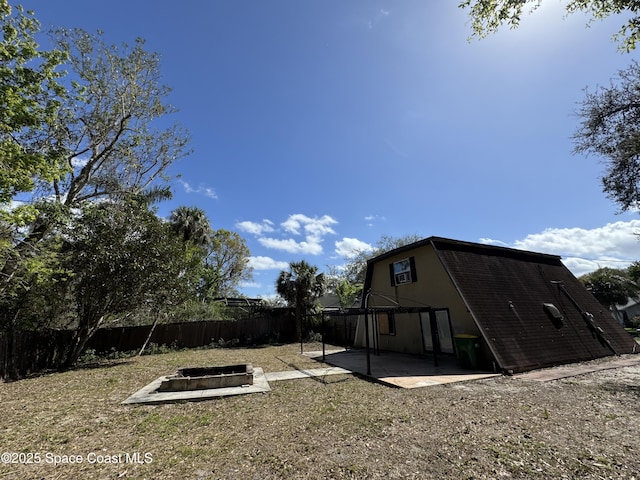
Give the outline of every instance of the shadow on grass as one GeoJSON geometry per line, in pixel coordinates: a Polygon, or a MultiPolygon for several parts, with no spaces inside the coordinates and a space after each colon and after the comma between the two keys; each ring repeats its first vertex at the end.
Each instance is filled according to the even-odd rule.
{"type": "MultiPolygon", "coordinates": [[[[343,378],[330,378],[335,376],[333,375],[308,376],[308,378],[321,384],[326,385],[340,383],[348,381],[353,380],[353,374],[343,374],[346,376],[338,375],[343,378]]],[[[307,367],[300,367],[294,363],[288,362],[284,359],[278,356],[274,357],[284,364],[291,368],[297,371],[304,372],[310,369],[307,367]]]]}
{"type": "Polygon", "coordinates": [[[134,363],[133,360],[123,359],[124,360],[110,361],[102,361],[90,362],[79,364],[73,367],[59,370],[61,371],[86,370],[96,369],[111,368],[117,366],[129,364],[134,363]]]}
{"type": "Polygon", "coordinates": [[[84,363],[69,367],[62,367],[55,369],[47,369],[29,373],[22,375],[18,378],[2,378],[1,383],[10,383],[43,377],[60,373],[79,370],[105,369],[127,364],[133,363],[133,360],[119,360],[117,361],[100,361],[84,363]]]}
{"type": "Polygon", "coordinates": [[[602,385],[601,388],[609,393],[618,394],[629,394],[640,398],[640,385],[633,385],[624,383],[608,382],[602,385]]]}

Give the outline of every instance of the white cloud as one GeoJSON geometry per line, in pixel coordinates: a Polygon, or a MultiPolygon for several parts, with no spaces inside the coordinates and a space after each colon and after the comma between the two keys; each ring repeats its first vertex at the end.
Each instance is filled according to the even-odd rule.
{"type": "Polygon", "coordinates": [[[506,247],[511,247],[510,245],[505,242],[499,240],[488,238],[482,238],[478,241],[483,244],[490,245],[506,247]]]}
{"type": "Polygon", "coordinates": [[[309,217],[303,214],[293,214],[284,222],[280,224],[286,231],[300,236],[302,230],[307,238],[308,241],[315,242],[319,242],[325,234],[335,234],[335,232],[330,226],[339,223],[327,214],[319,218],[315,217],[309,217]]]}
{"type": "Polygon", "coordinates": [[[573,274],[578,277],[596,270],[603,267],[618,268],[625,268],[632,262],[604,256],[595,260],[573,257],[565,257],[561,260],[573,274]]]}
{"type": "Polygon", "coordinates": [[[368,215],[364,217],[364,219],[369,227],[373,226],[375,222],[383,222],[387,219],[383,216],[375,215],[368,215]]]}
{"type": "Polygon", "coordinates": [[[256,235],[260,235],[264,233],[274,232],[273,224],[274,223],[267,219],[263,219],[261,223],[248,221],[244,221],[236,223],[236,227],[242,231],[256,235]]]}
{"type": "Polygon", "coordinates": [[[74,168],[81,168],[85,166],[88,162],[90,158],[89,157],[85,158],[73,157],[71,160],[71,166],[74,168]]]}
{"type": "Polygon", "coordinates": [[[338,223],[335,219],[327,215],[320,217],[309,217],[303,214],[292,214],[281,225],[286,232],[295,235],[304,235],[305,240],[299,241],[292,238],[282,239],[264,237],[257,239],[263,247],[284,251],[295,254],[300,254],[319,255],[323,253],[322,243],[326,235],[336,233],[331,226],[338,223]]]}
{"type": "Polygon", "coordinates": [[[2,208],[5,210],[11,211],[17,208],[28,204],[29,203],[25,201],[15,200],[11,200],[7,205],[3,205],[2,208]]]}
{"type": "Polygon", "coordinates": [[[193,193],[202,194],[208,197],[213,199],[217,199],[218,197],[216,193],[212,188],[201,186],[195,188],[191,186],[188,182],[181,180],[178,181],[183,185],[183,187],[186,193],[193,193]]]}
{"type": "Polygon", "coordinates": [[[389,16],[390,15],[390,11],[380,8],[376,13],[372,19],[369,19],[368,24],[368,29],[372,29],[385,18],[389,16]]]}
{"type": "Polygon", "coordinates": [[[238,286],[242,288],[261,288],[262,286],[262,284],[252,281],[247,281],[243,282],[240,282],[238,286]]]}
{"type": "Polygon", "coordinates": [[[335,242],[335,250],[338,255],[342,257],[349,258],[353,257],[362,251],[370,251],[374,248],[369,244],[354,238],[349,238],[345,237],[341,240],[335,242]]]}
{"type": "Polygon", "coordinates": [[[218,197],[214,189],[208,187],[204,189],[204,192],[205,196],[206,196],[213,199],[217,199],[218,197]]]}
{"type": "Polygon", "coordinates": [[[309,217],[303,214],[293,214],[280,224],[284,231],[295,236],[304,236],[304,240],[299,240],[292,238],[283,239],[263,236],[264,234],[276,231],[273,222],[265,219],[260,222],[244,221],[236,223],[236,227],[243,231],[256,235],[260,244],[267,248],[298,254],[319,255],[323,253],[322,243],[326,235],[335,234],[332,225],[339,223],[328,214],[321,217],[309,217]]]}
{"type": "Polygon", "coordinates": [[[262,256],[253,256],[249,258],[249,266],[256,270],[280,270],[288,268],[289,264],[283,261],[276,261],[270,257],[262,256]]]}
{"type": "Polygon", "coordinates": [[[524,239],[518,240],[511,244],[486,238],[480,240],[484,243],[498,245],[537,252],[559,255],[563,257],[563,262],[577,277],[602,267],[624,268],[634,261],[639,260],[640,246],[640,220],[632,220],[610,223],[601,227],[591,229],[575,228],[549,228],[540,233],[527,235],[524,239]]]}
{"type": "Polygon", "coordinates": [[[300,254],[319,255],[323,253],[323,249],[321,244],[317,242],[306,242],[308,241],[297,242],[292,239],[259,238],[258,240],[260,244],[267,248],[270,248],[296,254],[300,254]]]}

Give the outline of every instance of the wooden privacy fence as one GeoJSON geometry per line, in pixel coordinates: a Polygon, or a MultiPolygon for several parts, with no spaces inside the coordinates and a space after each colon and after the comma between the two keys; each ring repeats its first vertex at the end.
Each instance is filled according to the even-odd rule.
{"type": "MultiPolygon", "coordinates": [[[[244,319],[233,321],[228,320],[218,321],[202,321],[168,324],[158,324],[153,331],[150,343],[181,348],[193,348],[222,343],[231,342],[241,345],[261,344],[275,342],[287,342],[295,340],[295,325],[292,319],[287,315],[244,319]]],[[[99,329],[87,343],[86,348],[98,352],[138,350],[142,347],[152,328],[149,324],[145,326],[109,328],[99,329]]]]}
{"type": "Polygon", "coordinates": [[[29,373],[52,368],[59,368],[65,360],[72,340],[72,332],[65,330],[45,330],[43,331],[30,331],[0,332],[0,378],[16,378],[21,377],[29,373]]]}
{"type": "Polygon", "coordinates": [[[352,347],[355,341],[355,337],[358,319],[358,315],[334,313],[325,315],[324,324],[325,331],[324,332],[325,342],[337,345],[344,346],[345,348],[352,347]]]}
{"type": "MultiPolygon", "coordinates": [[[[278,342],[290,342],[295,340],[295,322],[290,309],[276,309],[265,316],[237,320],[201,321],[167,324],[158,324],[153,331],[150,343],[178,348],[195,348],[215,344],[251,345],[278,342]]],[[[0,378],[22,376],[42,370],[59,368],[65,360],[72,337],[72,332],[67,330],[27,331],[0,332],[0,378]]],[[[91,349],[98,353],[114,351],[125,351],[140,350],[151,331],[151,325],[142,326],[107,328],[100,329],[88,340],[85,350],[91,349]]]]}

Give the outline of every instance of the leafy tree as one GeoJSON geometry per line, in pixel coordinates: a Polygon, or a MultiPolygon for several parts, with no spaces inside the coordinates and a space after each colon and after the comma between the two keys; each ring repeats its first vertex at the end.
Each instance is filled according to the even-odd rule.
{"type": "Polygon", "coordinates": [[[47,238],[38,247],[38,252],[20,264],[20,269],[16,272],[13,280],[0,298],[0,335],[4,341],[5,350],[0,360],[4,365],[5,378],[16,379],[21,375],[18,367],[21,358],[25,353],[16,341],[21,331],[31,331],[43,329],[64,327],[71,316],[68,299],[62,283],[72,273],[65,270],[61,263],[61,242],[59,238],[47,238]]]}
{"type": "Polygon", "coordinates": [[[33,16],[17,8],[18,14],[13,16],[6,0],[0,0],[0,16],[3,36],[0,45],[0,295],[0,323],[5,333],[50,325],[48,317],[63,325],[70,319],[76,336],[67,361],[72,363],[93,331],[107,320],[140,305],[162,305],[180,300],[197,285],[191,274],[202,261],[202,254],[185,246],[149,208],[153,202],[170,196],[168,166],[187,154],[188,134],[162,119],[176,110],[165,101],[170,90],[160,83],[159,57],[146,51],[140,38],[131,46],[124,44],[118,46],[105,44],[100,33],[93,36],[80,29],[56,31],[53,36],[56,47],[50,52],[40,52],[32,38],[39,25],[33,16]],[[22,193],[20,200],[28,200],[35,208],[18,208],[7,214],[9,203],[22,193]],[[64,59],[69,72],[62,87],[56,82],[63,81],[54,68],[64,59]]]}
{"type": "Polygon", "coordinates": [[[630,278],[627,271],[623,270],[604,267],[586,275],[581,276],[579,279],[591,292],[599,301],[600,303],[608,308],[616,304],[622,304],[626,303],[629,297],[638,294],[638,287],[630,278]]]}
{"type": "Polygon", "coordinates": [[[640,65],[634,61],[627,69],[619,72],[618,81],[609,87],[601,87],[593,93],[587,92],[579,113],[581,124],[574,137],[576,153],[594,154],[604,158],[606,166],[606,173],[602,179],[604,192],[625,211],[640,206],[640,65]]]}
{"type": "MultiPolygon", "coordinates": [[[[468,9],[472,24],[473,35],[481,38],[497,31],[504,23],[511,28],[517,28],[524,13],[535,11],[541,4],[541,0],[464,0],[459,4],[459,8],[468,9]]],[[[640,37],[640,3],[636,0],[570,0],[565,7],[567,14],[581,12],[586,13],[592,17],[592,21],[606,18],[612,15],[622,15],[626,20],[614,38],[620,45],[620,50],[631,51],[640,37]]]]}
{"type": "Polygon", "coordinates": [[[153,193],[158,199],[165,198],[168,192],[166,169],[176,160],[187,154],[186,147],[188,136],[176,125],[158,130],[154,128],[154,120],[176,112],[165,100],[171,90],[160,83],[159,56],[144,50],[144,40],[137,39],[134,46],[124,44],[120,47],[104,43],[100,34],[91,35],[80,29],[69,30],[61,29],[54,34],[60,48],[67,52],[72,70],[71,94],[64,106],[63,113],[54,132],[59,148],[66,152],[66,167],[70,173],[61,181],[54,182],[49,186],[57,200],[68,206],[74,206],[88,200],[121,197],[128,194],[153,193]]]}
{"type": "MultiPolygon", "coordinates": [[[[55,120],[44,124],[42,129],[30,129],[30,147],[48,157],[62,155],[64,175],[52,178],[42,175],[38,178],[40,187],[34,199],[45,198],[57,205],[59,215],[68,215],[88,202],[105,201],[118,201],[126,197],[144,194],[149,198],[160,199],[170,196],[165,170],[176,160],[187,154],[188,136],[175,125],[158,130],[154,128],[154,121],[175,111],[165,100],[170,90],[160,83],[159,60],[157,55],[143,50],[144,42],[138,39],[134,47],[106,45],[99,34],[93,36],[82,30],[57,30],[55,37],[59,50],[65,52],[71,72],[67,95],[58,99],[60,106],[56,112],[55,120]]],[[[0,297],[7,292],[21,266],[39,250],[38,244],[55,225],[50,215],[40,214],[23,229],[13,229],[10,248],[0,274],[0,297]]]]}
{"type": "Polygon", "coordinates": [[[66,55],[61,50],[41,51],[34,37],[39,30],[39,23],[32,14],[26,13],[19,5],[14,15],[7,0],[0,0],[0,23],[2,27],[2,38],[0,44],[0,150],[0,212],[6,219],[10,217],[5,207],[19,193],[32,191],[37,179],[52,181],[61,174],[59,160],[60,152],[56,150],[41,150],[37,145],[46,140],[47,125],[53,124],[59,112],[64,90],[57,82],[62,73],[55,71],[66,55]]]}
{"type": "MultiPolygon", "coordinates": [[[[28,329],[33,329],[41,327],[59,327],[57,310],[64,309],[64,294],[58,290],[59,282],[67,278],[72,273],[65,270],[61,262],[61,248],[62,242],[58,235],[49,235],[37,246],[37,250],[20,264],[20,268],[16,272],[13,280],[0,298],[0,329],[5,333],[11,334],[17,327],[28,329]]],[[[46,210],[47,206],[40,206],[42,212],[46,210]]]]}
{"type": "Polygon", "coordinates": [[[640,286],[640,261],[636,261],[631,264],[627,269],[627,274],[631,280],[640,286]]]}
{"type": "Polygon", "coordinates": [[[190,242],[203,247],[209,245],[211,230],[210,223],[205,212],[201,209],[197,207],[180,206],[171,213],[169,220],[174,231],[183,238],[184,242],[190,242]]]}
{"type": "MultiPolygon", "coordinates": [[[[14,339],[20,330],[31,330],[53,326],[56,320],[66,311],[64,293],[59,291],[59,281],[70,274],[61,264],[60,251],[61,242],[58,236],[48,232],[37,244],[31,245],[22,257],[16,255],[16,243],[22,230],[16,225],[7,223],[8,235],[6,242],[5,254],[0,257],[4,271],[9,271],[11,275],[0,273],[0,332],[6,340],[7,350],[4,358],[5,370],[10,378],[17,378],[18,372],[15,366],[15,360],[23,353],[14,349],[14,339]]],[[[35,209],[40,217],[45,218],[52,225],[61,226],[68,217],[59,210],[56,205],[46,202],[40,202],[35,209]]]]}
{"type": "Polygon", "coordinates": [[[70,365],[76,361],[88,339],[102,326],[111,319],[136,310],[141,306],[152,306],[156,313],[164,307],[179,304],[191,296],[196,283],[194,276],[201,258],[197,252],[185,250],[183,242],[170,232],[170,226],[160,220],[144,201],[127,200],[120,202],[87,203],[65,230],[63,250],[65,256],[63,266],[73,274],[66,283],[67,295],[72,299],[75,311],[73,321],[74,339],[66,363],[70,365]]]}
{"type": "Polygon", "coordinates": [[[248,265],[250,252],[244,240],[238,233],[220,229],[210,233],[206,257],[204,261],[205,265],[202,285],[203,297],[211,300],[215,298],[231,296],[237,294],[237,287],[241,281],[251,280],[252,276],[252,268],[248,265]]]}
{"type": "Polygon", "coordinates": [[[0,50],[0,299],[9,294],[9,283],[17,279],[24,283],[27,278],[19,276],[13,268],[4,273],[5,266],[17,264],[18,258],[14,250],[16,232],[33,220],[36,211],[33,205],[23,205],[16,207],[10,204],[15,196],[33,190],[37,180],[53,180],[61,175],[59,159],[60,152],[54,150],[43,150],[38,147],[46,138],[47,126],[55,122],[60,106],[60,98],[64,96],[65,89],[57,82],[62,74],[55,70],[64,59],[64,52],[57,50],[44,51],[40,50],[34,36],[39,32],[39,23],[31,13],[27,13],[19,6],[12,9],[6,0],[0,0],[0,23],[1,29],[0,50]]]}
{"type": "Polygon", "coordinates": [[[338,297],[341,309],[344,309],[352,307],[355,301],[359,298],[362,293],[363,287],[363,283],[353,284],[343,277],[338,283],[336,287],[336,293],[338,297]]]}
{"type": "Polygon", "coordinates": [[[303,260],[298,262],[291,262],[288,270],[281,271],[276,282],[276,291],[289,305],[295,307],[296,331],[297,340],[301,342],[302,336],[302,317],[310,310],[314,307],[320,297],[324,294],[325,288],[325,281],[324,274],[318,272],[318,268],[303,260]]]}

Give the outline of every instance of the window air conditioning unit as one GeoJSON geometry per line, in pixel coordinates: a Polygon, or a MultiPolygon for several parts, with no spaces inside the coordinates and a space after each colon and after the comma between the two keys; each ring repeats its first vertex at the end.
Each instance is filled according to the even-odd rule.
{"type": "Polygon", "coordinates": [[[405,272],[403,273],[399,273],[395,275],[395,283],[398,284],[410,283],[411,281],[411,277],[410,272],[405,272]]]}

